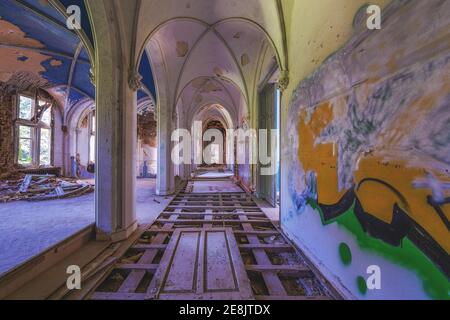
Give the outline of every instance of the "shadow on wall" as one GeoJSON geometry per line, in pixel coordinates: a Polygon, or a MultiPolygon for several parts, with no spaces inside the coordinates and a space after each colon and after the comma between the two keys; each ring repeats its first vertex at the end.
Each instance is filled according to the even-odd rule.
{"type": "Polygon", "coordinates": [[[289,212],[282,217],[282,225],[300,246],[308,248],[353,295],[362,298],[422,298],[449,299],[450,287],[450,224],[448,218],[450,214],[450,59],[450,15],[438,14],[450,11],[450,3],[445,1],[395,1],[385,10],[382,31],[369,32],[361,25],[347,44],[330,58],[313,74],[298,85],[291,102],[285,134],[295,147],[288,151],[288,171],[285,186],[289,191],[291,206],[289,212]],[[392,273],[385,278],[393,279],[392,283],[384,282],[383,290],[369,293],[363,273],[373,261],[392,273]],[[322,230],[309,228],[307,215],[314,215],[321,220],[322,230]],[[323,252],[337,250],[335,258],[325,257],[323,252]],[[316,243],[319,236],[323,240],[320,245],[316,243]]]}

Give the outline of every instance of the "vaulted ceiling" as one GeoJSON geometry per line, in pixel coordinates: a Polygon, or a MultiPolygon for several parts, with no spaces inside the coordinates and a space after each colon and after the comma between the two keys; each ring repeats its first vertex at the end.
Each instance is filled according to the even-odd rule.
{"type": "Polygon", "coordinates": [[[176,115],[188,119],[184,125],[189,127],[189,121],[202,107],[222,105],[231,116],[235,125],[239,125],[248,115],[261,79],[276,64],[282,69],[284,65],[282,38],[276,0],[248,0],[244,1],[226,0],[200,0],[190,1],[170,0],[158,3],[158,15],[151,11],[155,1],[148,0],[142,2],[140,8],[137,35],[138,42],[144,41],[146,51],[151,58],[156,79],[159,84],[159,96],[164,95],[166,101],[176,107],[176,115]]]}
{"type": "Polygon", "coordinates": [[[26,0],[1,0],[0,5],[1,18],[0,23],[0,55],[2,59],[0,63],[0,80],[6,90],[12,89],[25,90],[40,87],[45,89],[54,96],[61,106],[72,105],[86,98],[93,99],[96,91],[90,81],[90,57],[86,48],[90,44],[85,44],[75,32],[70,30],[66,26],[66,18],[57,10],[46,1],[26,0]]]}
{"type": "MultiPolygon", "coordinates": [[[[93,36],[84,0],[0,0],[0,90],[10,92],[33,90],[37,88],[45,89],[57,101],[66,114],[74,106],[86,101],[95,99],[95,89],[91,81],[91,61],[93,57],[93,36]],[[66,6],[77,5],[81,10],[81,22],[82,30],[74,31],[67,28],[66,23],[66,6]]],[[[138,93],[138,99],[146,103],[140,103],[140,112],[154,111],[155,86],[148,57],[144,56],[141,60],[139,69],[143,76],[143,87],[138,93]]]]}
{"type": "MultiPolygon", "coordinates": [[[[194,0],[146,0],[136,2],[135,31],[136,58],[139,63],[139,72],[143,78],[143,87],[138,92],[141,112],[154,111],[154,102],[157,96],[161,96],[172,105],[179,114],[189,114],[191,119],[203,106],[220,105],[226,108],[235,125],[239,125],[248,115],[262,77],[276,64],[283,70],[286,66],[285,52],[279,0],[194,0]]],[[[48,91],[59,103],[66,110],[86,99],[94,100],[95,89],[90,80],[91,61],[93,57],[93,36],[84,0],[1,0],[0,5],[0,55],[4,58],[0,62],[0,90],[22,90],[34,87],[41,87],[48,91]],[[66,27],[65,7],[73,4],[79,5],[82,15],[82,30],[75,32],[66,27]]],[[[116,3],[125,12],[130,11],[123,0],[116,3]]]]}

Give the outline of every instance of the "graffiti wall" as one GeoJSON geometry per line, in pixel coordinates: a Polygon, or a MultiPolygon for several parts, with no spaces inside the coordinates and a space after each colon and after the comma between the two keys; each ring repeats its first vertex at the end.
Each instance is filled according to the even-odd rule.
{"type": "Polygon", "coordinates": [[[345,46],[332,55],[311,75],[299,83],[292,97],[284,130],[282,188],[283,203],[290,204],[283,207],[281,221],[283,229],[345,296],[363,299],[450,299],[450,50],[450,1],[431,0],[427,1],[394,1],[383,10],[381,30],[371,31],[366,28],[365,7],[356,14],[354,34],[345,46]],[[378,289],[369,285],[374,265],[379,271],[381,282],[378,289]]]}

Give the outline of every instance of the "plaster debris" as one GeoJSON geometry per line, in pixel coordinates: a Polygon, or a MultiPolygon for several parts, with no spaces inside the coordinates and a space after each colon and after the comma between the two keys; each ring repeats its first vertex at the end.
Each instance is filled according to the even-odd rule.
{"type": "Polygon", "coordinates": [[[16,173],[11,175],[9,180],[0,181],[0,202],[5,202],[21,200],[34,201],[53,200],[57,199],[77,197],[94,191],[94,187],[88,183],[82,182],[81,183],[74,179],[62,178],[58,178],[53,175],[33,175],[29,174],[25,175],[16,173]]]}

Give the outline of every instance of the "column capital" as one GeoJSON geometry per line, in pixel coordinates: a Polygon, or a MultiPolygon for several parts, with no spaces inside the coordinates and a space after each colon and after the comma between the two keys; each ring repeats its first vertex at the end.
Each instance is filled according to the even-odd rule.
{"type": "Polygon", "coordinates": [[[281,70],[279,80],[278,78],[277,87],[281,92],[285,91],[289,84],[289,71],[287,70],[281,70]]]}
{"type": "Polygon", "coordinates": [[[131,70],[129,71],[128,82],[129,88],[134,91],[137,91],[142,88],[142,76],[135,70],[131,70]]]}

